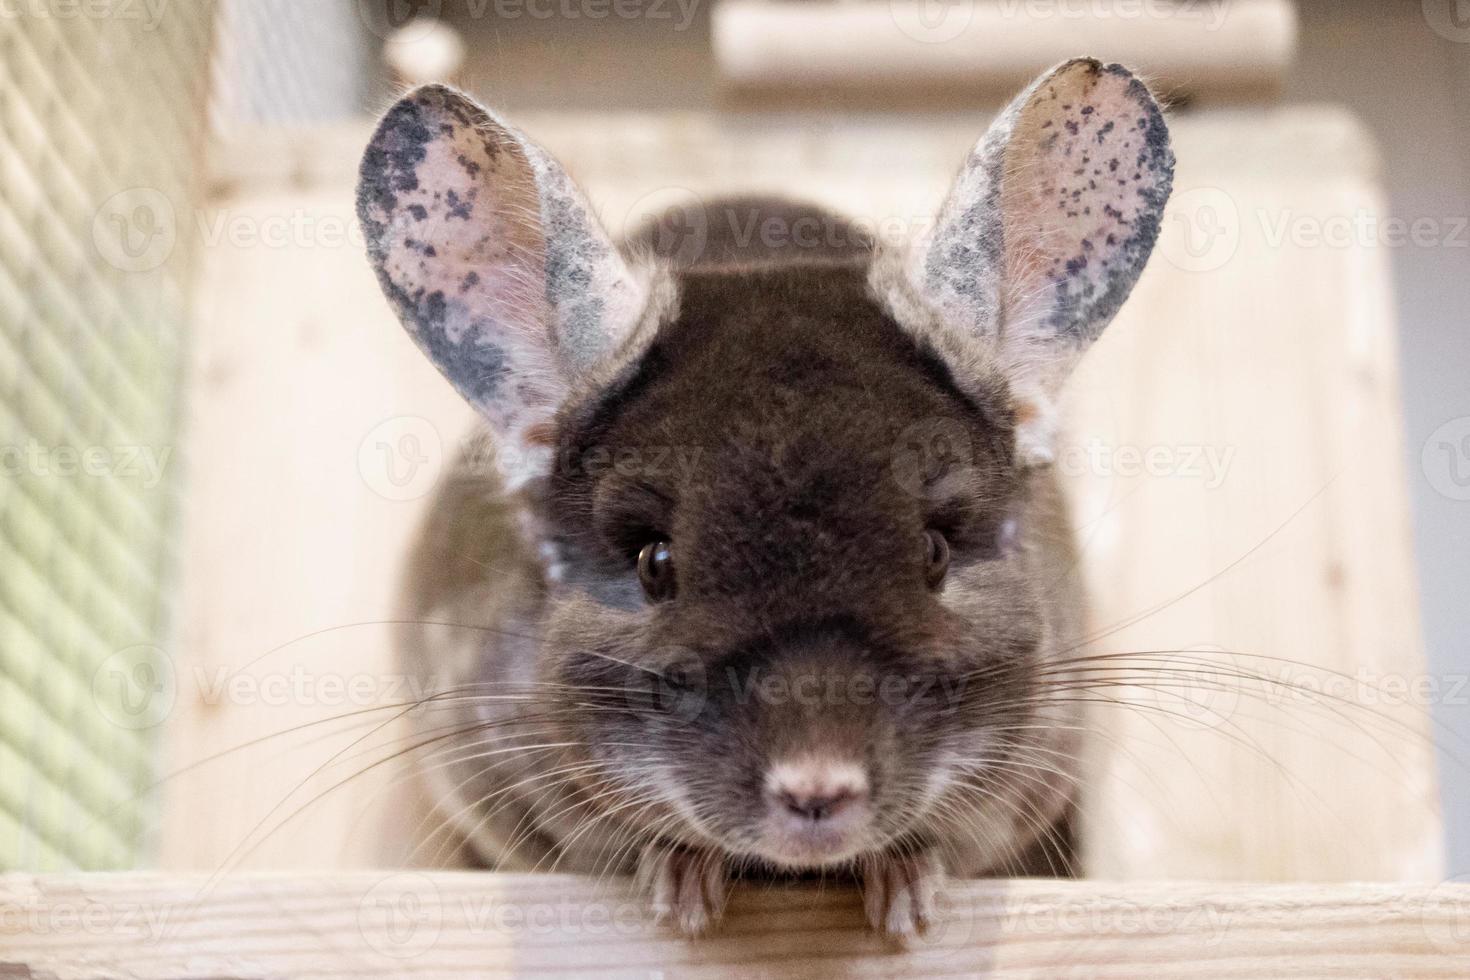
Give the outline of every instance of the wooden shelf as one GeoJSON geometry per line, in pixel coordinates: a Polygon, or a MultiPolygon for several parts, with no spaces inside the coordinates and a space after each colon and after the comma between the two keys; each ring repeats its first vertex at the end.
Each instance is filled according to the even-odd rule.
{"type": "Polygon", "coordinates": [[[686,940],[652,922],[624,881],[481,873],[355,872],[332,875],[249,874],[230,877],[150,874],[0,876],[0,976],[82,977],[478,976],[717,977],[735,970],[754,976],[1221,977],[1463,977],[1470,974],[1470,885],[1229,885],[998,880],[951,884],[941,920],[928,935],[902,949],[866,932],[856,892],[848,887],[738,889],[723,929],[701,940],[686,940]]]}

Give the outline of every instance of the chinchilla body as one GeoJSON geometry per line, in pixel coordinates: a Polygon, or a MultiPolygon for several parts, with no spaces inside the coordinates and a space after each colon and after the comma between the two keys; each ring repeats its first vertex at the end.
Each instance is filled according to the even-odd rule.
{"type": "Polygon", "coordinates": [[[364,158],[359,208],[379,280],[412,336],[484,419],[442,479],[403,575],[401,657],[426,697],[412,712],[414,755],[444,825],[488,867],[605,873],[637,870],[657,908],[694,933],[718,919],[731,876],[850,871],[861,881],[872,925],[898,935],[925,927],[943,874],[1066,873],[1084,724],[1069,664],[1082,652],[1083,600],[1072,533],[1052,466],[1058,388],[1122,303],[1150,255],[1174,164],[1161,114],[1149,91],[1125,69],[1079,59],[1043,75],[1000,116],[965,163],[931,231],[912,243],[883,243],[820,207],[745,197],[687,205],[614,243],[573,183],[546,152],[457,92],[436,86],[411,93],[388,113],[364,158]]]}

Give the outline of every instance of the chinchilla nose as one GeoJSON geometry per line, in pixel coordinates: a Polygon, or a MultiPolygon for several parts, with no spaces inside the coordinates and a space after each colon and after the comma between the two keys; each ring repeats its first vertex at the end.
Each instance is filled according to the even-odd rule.
{"type": "Polygon", "coordinates": [[[862,767],[853,763],[807,756],[799,760],[779,762],[770,767],[765,780],[765,793],[770,804],[784,813],[815,823],[831,820],[857,808],[867,799],[869,791],[868,779],[862,767]]]}

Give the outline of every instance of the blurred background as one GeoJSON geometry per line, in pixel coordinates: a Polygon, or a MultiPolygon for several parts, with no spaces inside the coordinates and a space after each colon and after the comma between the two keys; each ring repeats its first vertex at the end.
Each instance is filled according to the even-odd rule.
{"type": "Polygon", "coordinates": [[[1184,0],[14,0],[0,13],[0,869],[350,867],[451,861],[455,846],[412,801],[412,759],[394,758],[396,707],[413,698],[388,649],[399,556],[471,416],[397,329],[367,269],[350,202],[357,161],[374,118],[409,84],[447,79],[476,94],[562,158],[616,234],[664,208],[747,188],[814,197],[899,240],[921,229],[965,153],[998,108],[1044,67],[1082,53],[1139,68],[1171,104],[1181,172],[1160,248],[1128,308],[1080,372],[1068,473],[1101,625],[1130,621],[1127,643],[1277,656],[1350,681],[1333,695],[1393,720],[1390,734],[1355,716],[1344,736],[1325,711],[1200,687],[1180,693],[1186,724],[1163,740],[1135,717],[1099,721],[1137,751],[1095,762],[1088,872],[1115,877],[1434,878],[1470,872],[1470,649],[1470,157],[1470,3],[1184,0]],[[1348,742],[1375,759],[1331,755],[1348,742]]]}

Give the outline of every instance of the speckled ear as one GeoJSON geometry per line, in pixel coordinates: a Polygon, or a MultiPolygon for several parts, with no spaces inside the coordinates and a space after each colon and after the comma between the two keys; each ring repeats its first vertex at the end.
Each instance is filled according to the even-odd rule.
{"type": "Polygon", "coordinates": [[[626,337],[643,306],[647,288],[630,271],[571,180],[550,156],[461,93],[443,86],[427,86],[410,93],[387,111],[361,162],[357,204],[370,258],[385,292],[409,333],[457,390],[489,420],[512,484],[546,471],[550,419],[572,385],[626,337]]]}
{"type": "Polygon", "coordinates": [[[913,254],[909,275],[921,293],[948,323],[986,347],[1012,381],[1022,422],[1032,422],[1031,449],[1043,455],[1050,438],[1050,404],[1056,389],[1080,355],[1112,319],[1140,275],[1154,245],[1171,187],[1174,159],[1161,109],[1144,84],[1124,67],[1083,58],[1064,63],[1038,79],[1007,108],[977,145],[956,182],[927,241],[913,254]]]}

